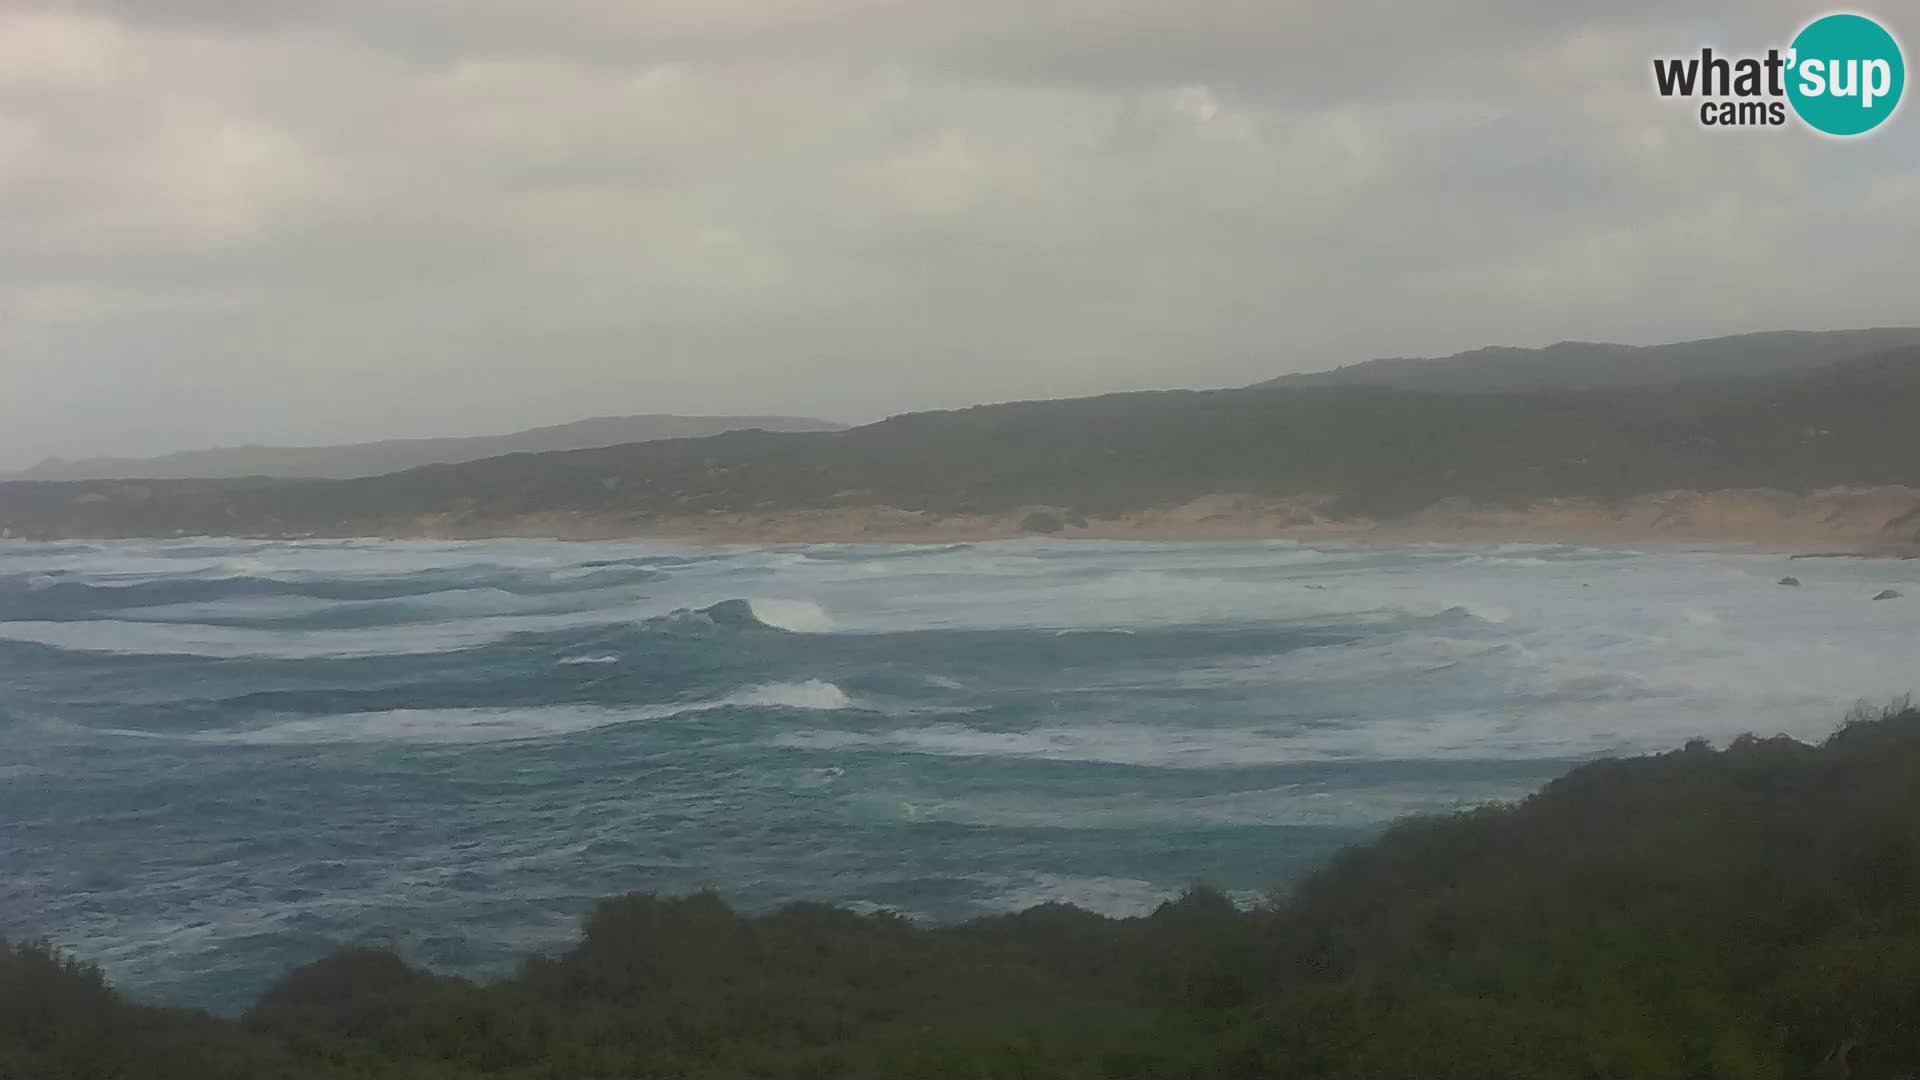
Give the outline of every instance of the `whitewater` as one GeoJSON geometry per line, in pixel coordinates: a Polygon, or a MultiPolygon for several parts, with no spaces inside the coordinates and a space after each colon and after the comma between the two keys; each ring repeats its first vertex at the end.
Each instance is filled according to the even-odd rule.
{"type": "Polygon", "coordinates": [[[969,545],[700,548],[657,543],[187,541],[0,544],[0,936],[50,939],[102,964],[118,985],[143,999],[238,1011],[285,969],[352,942],[386,945],[435,970],[484,975],[568,942],[593,899],[622,891],[714,889],[748,909],[805,898],[946,921],[1060,900],[1115,914],[1138,914],[1197,880],[1252,901],[1401,817],[1517,798],[1582,760],[1754,734],[1821,738],[1853,703],[1920,690],[1920,562],[1524,545],[1399,547],[1026,541],[969,545]]]}

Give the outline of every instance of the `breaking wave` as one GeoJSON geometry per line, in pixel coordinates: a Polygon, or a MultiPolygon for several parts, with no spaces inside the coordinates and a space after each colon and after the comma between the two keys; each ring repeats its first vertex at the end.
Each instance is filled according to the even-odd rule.
{"type": "Polygon", "coordinates": [[[728,599],[696,611],[717,625],[778,630],[796,633],[823,633],[832,631],[835,625],[831,617],[817,604],[802,600],[758,599],[728,599]]]}
{"type": "Polygon", "coordinates": [[[573,705],[491,708],[401,709],[285,719],[254,728],[174,733],[109,728],[105,734],[230,746],[296,746],[350,743],[465,744],[527,741],[559,737],[628,723],[666,720],[679,716],[728,709],[776,709],[829,711],[853,708],[853,700],[837,685],[817,679],[798,682],[755,685],[719,698],[624,708],[573,705]]]}

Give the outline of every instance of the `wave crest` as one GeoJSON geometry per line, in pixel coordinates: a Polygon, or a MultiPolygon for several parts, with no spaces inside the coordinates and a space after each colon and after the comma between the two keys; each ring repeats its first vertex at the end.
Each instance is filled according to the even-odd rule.
{"type": "Polygon", "coordinates": [[[736,599],[725,600],[697,611],[717,625],[770,629],[796,633],[825,633],[834,629],[833,619],[818,604],[802,600],[764,599],[736,599]]]}
{"type": "Polygon", "coordinates": [[[815,710],[838,710],[852,707],[853,701],[839,685],[822,680],[810,679],[801,682],[764,684],[735,694],[724,700],[729,704],[751,707],[778,707],[815,710]]]}
{"type": "Polygon", "coordinates": [[[200,731],[186,734],[107,728],[105,734],[220,745],[292,746],[352,743],[461,744],[524,741],[557,737],[633,722],[662,720],[730,708],[835,711],[854,707],[853,699],[837,684],[810,678],[799,682],[776,682],[751,686],[717,698],[624,708],[580,705],[494,708],[407,709],[300,717],[249,729],[200,731]]]}

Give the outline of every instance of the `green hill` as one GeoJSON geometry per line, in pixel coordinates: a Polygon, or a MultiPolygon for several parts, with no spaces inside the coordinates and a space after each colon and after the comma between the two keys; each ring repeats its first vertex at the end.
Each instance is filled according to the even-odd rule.
{"type": "Polygon", "coordinates": [[[1358,363],[1333,370],[1280,376],[1264,385],[1295,386],[1367,386],[1450,393],[1519,393],[1655,387],[1721,382],[1804,372],[1881,351],[1920,345],[1920,327],[1902,327],[1814,332],[1798,331],[1761,332],[1644,347],[1592,342],[1562,342],[1543,348],[1486,347],[1441,358],[1388,358],[1358,363]]]}
{"type": "Polygon", "coordinates": [[[556,453],[514,455],[339,482],[249,480],[0,484],[0,528],[19,538],[213,534],[279,536],[403,533],[423,515],[435,515],[446,528],[485,533],[530,515],[594,517],[643,531],[654,520],[720,511],[764,515],[822,507],[883,506],[945,514],[999,513],[1042,504],[1093,517],[1167,506],[1212,493],[1330,496],[1332,513],[1395,516],[1453,497],[1514,506],[1554,496],[1618,497],[1657,491],[1768,488],[1802,492],[1833,485],[1920,484],[1920,441],[1910,434],[1920,407],[1920,347],[1909,347],[1790,376],[1681,387],[1523,394],[1445,394],[1358,387],[1284,387],[1126,394],[912,414],[845,431],[804,433],[742,432],[556,453]]]}
{"type": "Polygon", "coordinates": [[[150,458],[51,459],[2,479],[57,481],[134,478],[159,479],[222,478],[260,476],[296,478],[346,478],[379,475],[427,465],[470,461],[512,453],[532,453],[580,449],[670,438],[694,438],[736,430],[827,431],[843,429],[844,425],[812,419],[775,416],[709,416],[639,415],[595,418],[497,436],[403,439],[334,446],[245,446],[181,452],[150,458]]]}
{"type": "Polygon", "coordinates": [[[1847,725],[1821,745],[1747,737],[1720,751],[1698,742],[1668,754],[1584,765],[1520,803],[1404,822],[1254,911],[1200,887],[1144,918],[1112,919],[1060,905],[937,928],[810,905],[745,916],[709,893],[671,900],[641,893],[606,901],[585,920],[580,944],[488,986],[417,971],[385,952],[351,948],[288,974],[239,1022],[134,1005],[107,987],[97,971],[40,946],[0,951],[0,1077],[1348,1077],[1897,1078],[1920,1072],[1920,711],[1898,708],[1847,725]]]}

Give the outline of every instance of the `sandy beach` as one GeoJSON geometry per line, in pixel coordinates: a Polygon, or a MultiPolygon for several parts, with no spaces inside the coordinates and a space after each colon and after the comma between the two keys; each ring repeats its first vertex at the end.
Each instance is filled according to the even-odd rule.
{"type": "Polygon", "coordinates": [[[1586,497],[1547,499],[1525,507],[1501,507],[1448,498],[1408,516],[1389,518],[1338,516],[1328,511],[1331,499],[1319,497],[1280,499],[1224,494],[1206,496],[1174,507],[1108,516],[1079,516],[1066,509],[1038,506],[1001,514],[947,515],[888,507],[858,506],[763,513],[716,512],[704,515],[638,518],[567,514],[477,519],[434,514],[379,525],[373,533],[395,537],[430,538],[536,537],[581,540],[652,538],[715,544],[830,543],[834,542],[955,543],[1045,535],[1065,538],[1173,541],[1280,539],[1394,543],[1443,542],[1516,542],[1741,546],[1793,554],[1920,555],[1920,488],[1882,486],[1830,489],[1804,495],[1772,490],[1676,491],[1612,499],[1586,497]]]}

